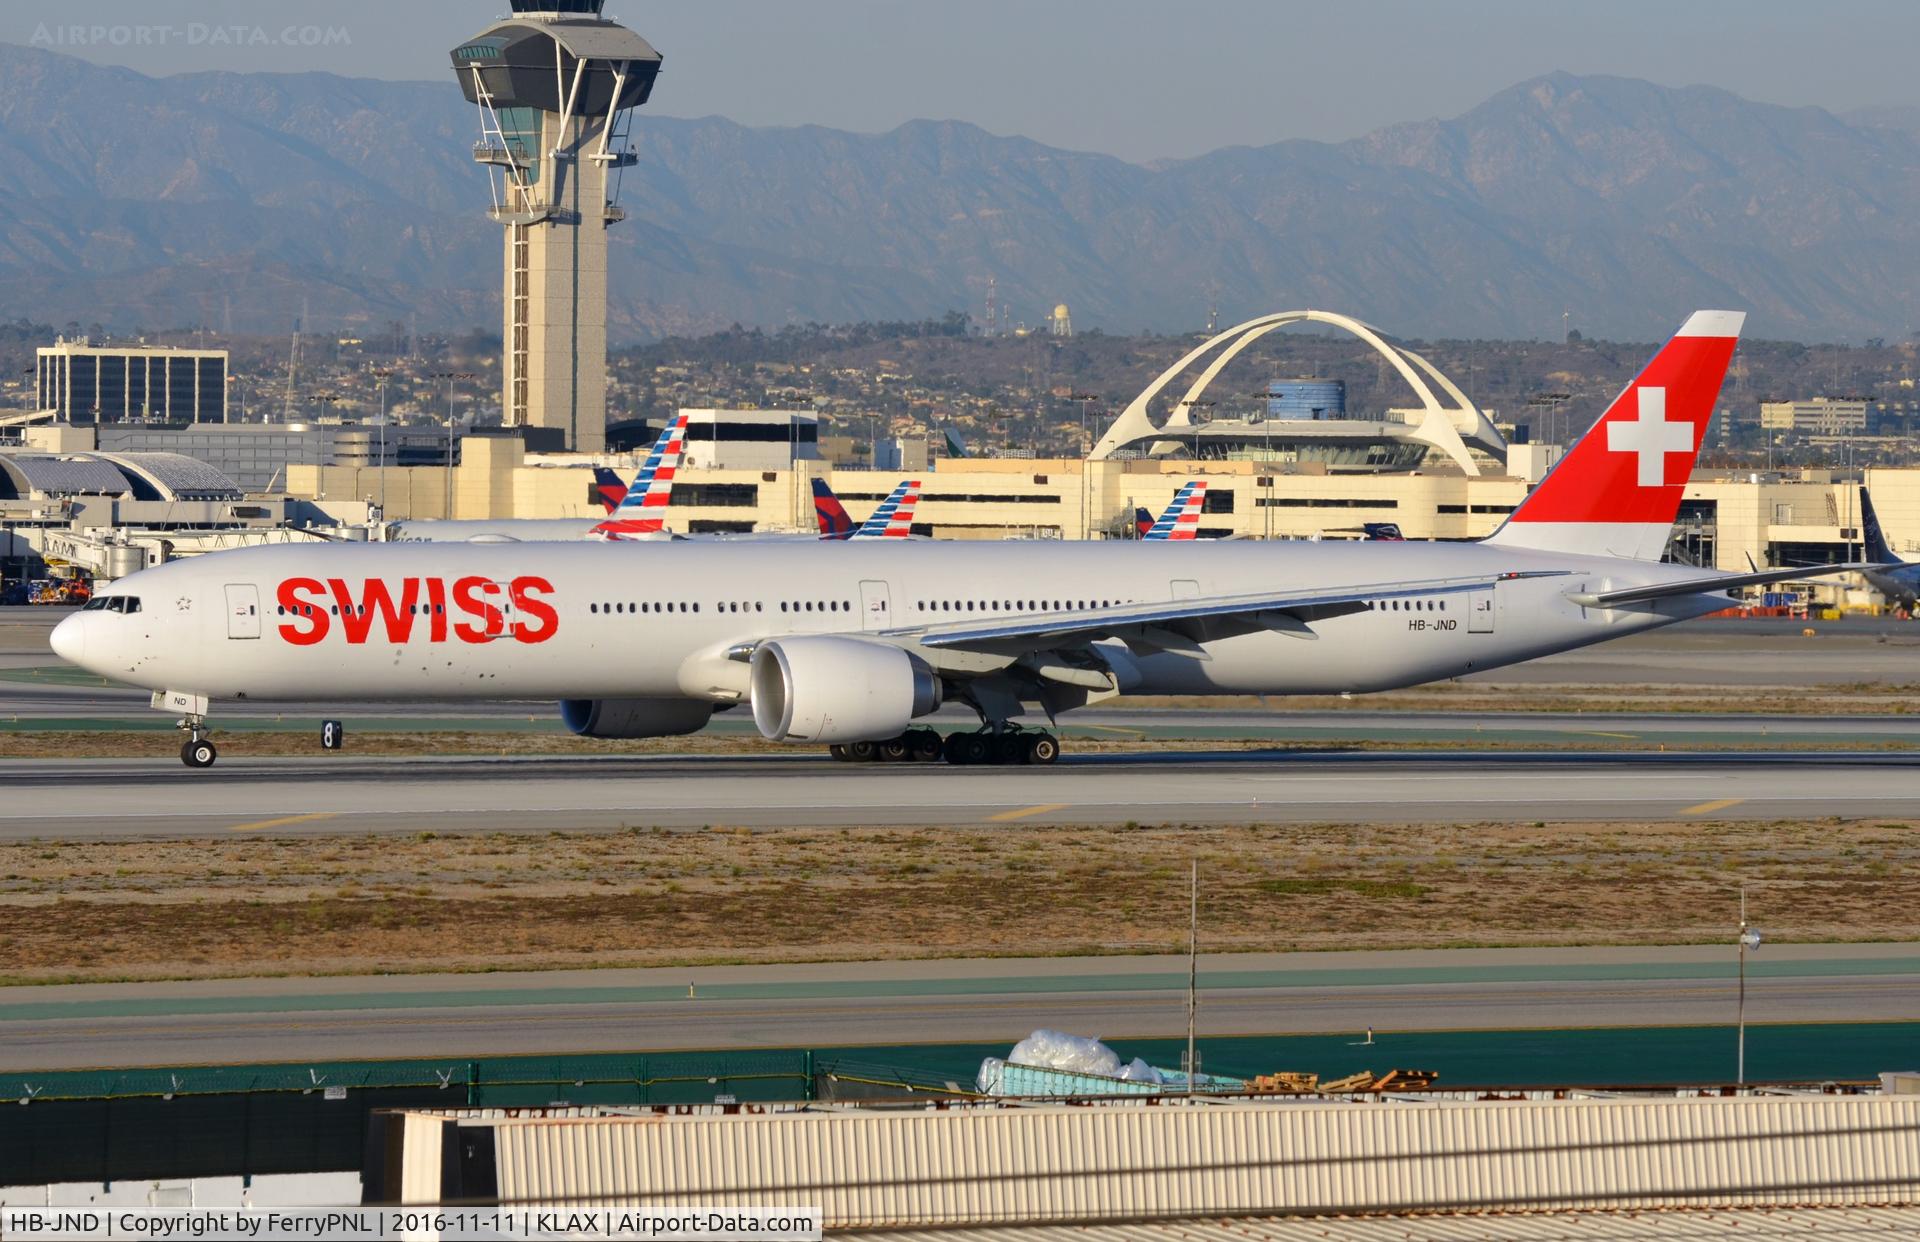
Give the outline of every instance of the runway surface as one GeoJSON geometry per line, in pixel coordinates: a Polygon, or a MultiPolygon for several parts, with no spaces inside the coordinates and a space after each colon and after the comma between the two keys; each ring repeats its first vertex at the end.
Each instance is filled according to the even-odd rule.
{"type": "MultiPolygon", "coordinates": [[[[899,962],[367,978],[214,981],[182,984],[106,984],[0,989],[0,1071],[115,1066],[691,1049],[1007,1041],[1045,1026],[1117,1039],[1176,1036],[1185,1032],[1185,959],[1167,957],[899,962]]],[[[1207,1036],[1727,1024],[1735,1016],[1735,964],[1725,947],[1399,951],[1203,957],[1200,972],[1202,1031],[1207,1036]]],[[[1747,1018],[1751,1024],[1920,1020],[1920,944],[1776,946],[1749,964],[1747,1018]]]]}
{"type": "Polygon", "coordinates": [[[1907,816],[1920,806],[1920,755],[1875,753],[1587,754],[1452,751],[1423,755],[1382,752],[1166,752],[1145,756],[1084,756],[1050,768],[848,765],[817,757],[354,758],[224,760],[212,770],[188,770],[175,759],[37,761],[0,767],[0,839],[126,839],[232,832],[295,836],[412,832],[542,832],[556,829],[1002,824],[1017,828],[1050,823],[1371,823],[1645,819],[1765,819],[1816,816],[1907,816]]]}

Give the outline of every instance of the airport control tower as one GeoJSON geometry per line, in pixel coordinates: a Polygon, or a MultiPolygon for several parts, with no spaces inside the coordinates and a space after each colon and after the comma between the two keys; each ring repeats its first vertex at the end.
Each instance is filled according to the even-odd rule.
{"type": "Polygon", "coordinates": [[[502,411],[506,426],[557,429],[569,449],[591,453],[604,449],[606,420],[607,228],[625,216],[617,202],[620,172],[636,159],[626,139],[630,110],[648,101],[662,58],[642,37],[600,16],[604,0],[511,0],[511,15],[453,49],[452,62],[464,93],[479,111],[481,136],[474,148],[475,161],[488,166],[492,193],[491,217],[505,227],[502,411]]]}

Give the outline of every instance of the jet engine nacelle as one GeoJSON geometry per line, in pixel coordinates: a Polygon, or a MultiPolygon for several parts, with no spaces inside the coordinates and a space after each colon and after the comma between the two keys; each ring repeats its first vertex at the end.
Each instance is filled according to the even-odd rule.
{"type": "Polygon", "coordinates": [[[573,734],[586,737],[625,739],[681,735],[697,732],[708,724],[714,709],[712,704],[696,700],[672,698],[640,698],[604,700],[562,700],[559,705],[562,721],[573,734]]]}
{"type": "Polygon", "coordinates": [[[760,644],[752,655],[750,677],[752,710],[757,728],[769,740],[824,742],[878,741],[900,736],[912,719],[934,711],[940,704],[940,680],[927,664],[898,647],[854,638],[821,636],[777,639],[760,644]]]}

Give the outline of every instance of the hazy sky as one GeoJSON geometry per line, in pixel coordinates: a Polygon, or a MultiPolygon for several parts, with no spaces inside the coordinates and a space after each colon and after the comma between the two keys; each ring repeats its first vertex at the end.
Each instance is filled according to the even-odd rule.
{"type": "MultiPolygon", "coordinates": [[[[1143,160],[1292,138],[1343,139],[1392,122],[1458,114],[1505,86],[1553,69],[1648,78],[1665,85],[1714,84],[1763,101],[1836,109],[1919,102],[1920,1],[1906,0],[1340,0],[825,0],[609,0],[608,13],[648,37],[666,56],[651,111],[682,116],[721,114],[752,125],[813,124],[876,132],[915,118],[953,118],[1063,146],[1143,160]]],[[[0,7],[0,40],[39,45],[155,75],[206,69],[318,70],[354,76],[450,80],[447,51],[506,7],[497,0],[10,0],[0,7]]]]}

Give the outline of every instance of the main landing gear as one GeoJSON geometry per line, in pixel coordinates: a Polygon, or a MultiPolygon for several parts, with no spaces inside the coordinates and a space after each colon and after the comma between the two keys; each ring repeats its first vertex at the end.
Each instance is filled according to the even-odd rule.
{"type": "Polygon", "coordinates": [[[836,744],[829,747],[830,754],[841,762],[932,762],[942,759],[952,765],[1050,765],[1057,761],[1060,753],[1059,740],[1051,733],[1008,725],[997,733],[988,727],[972,732],[950,734],[943,739],[931,728],[914,728],[889,741],[836,744]]]}

